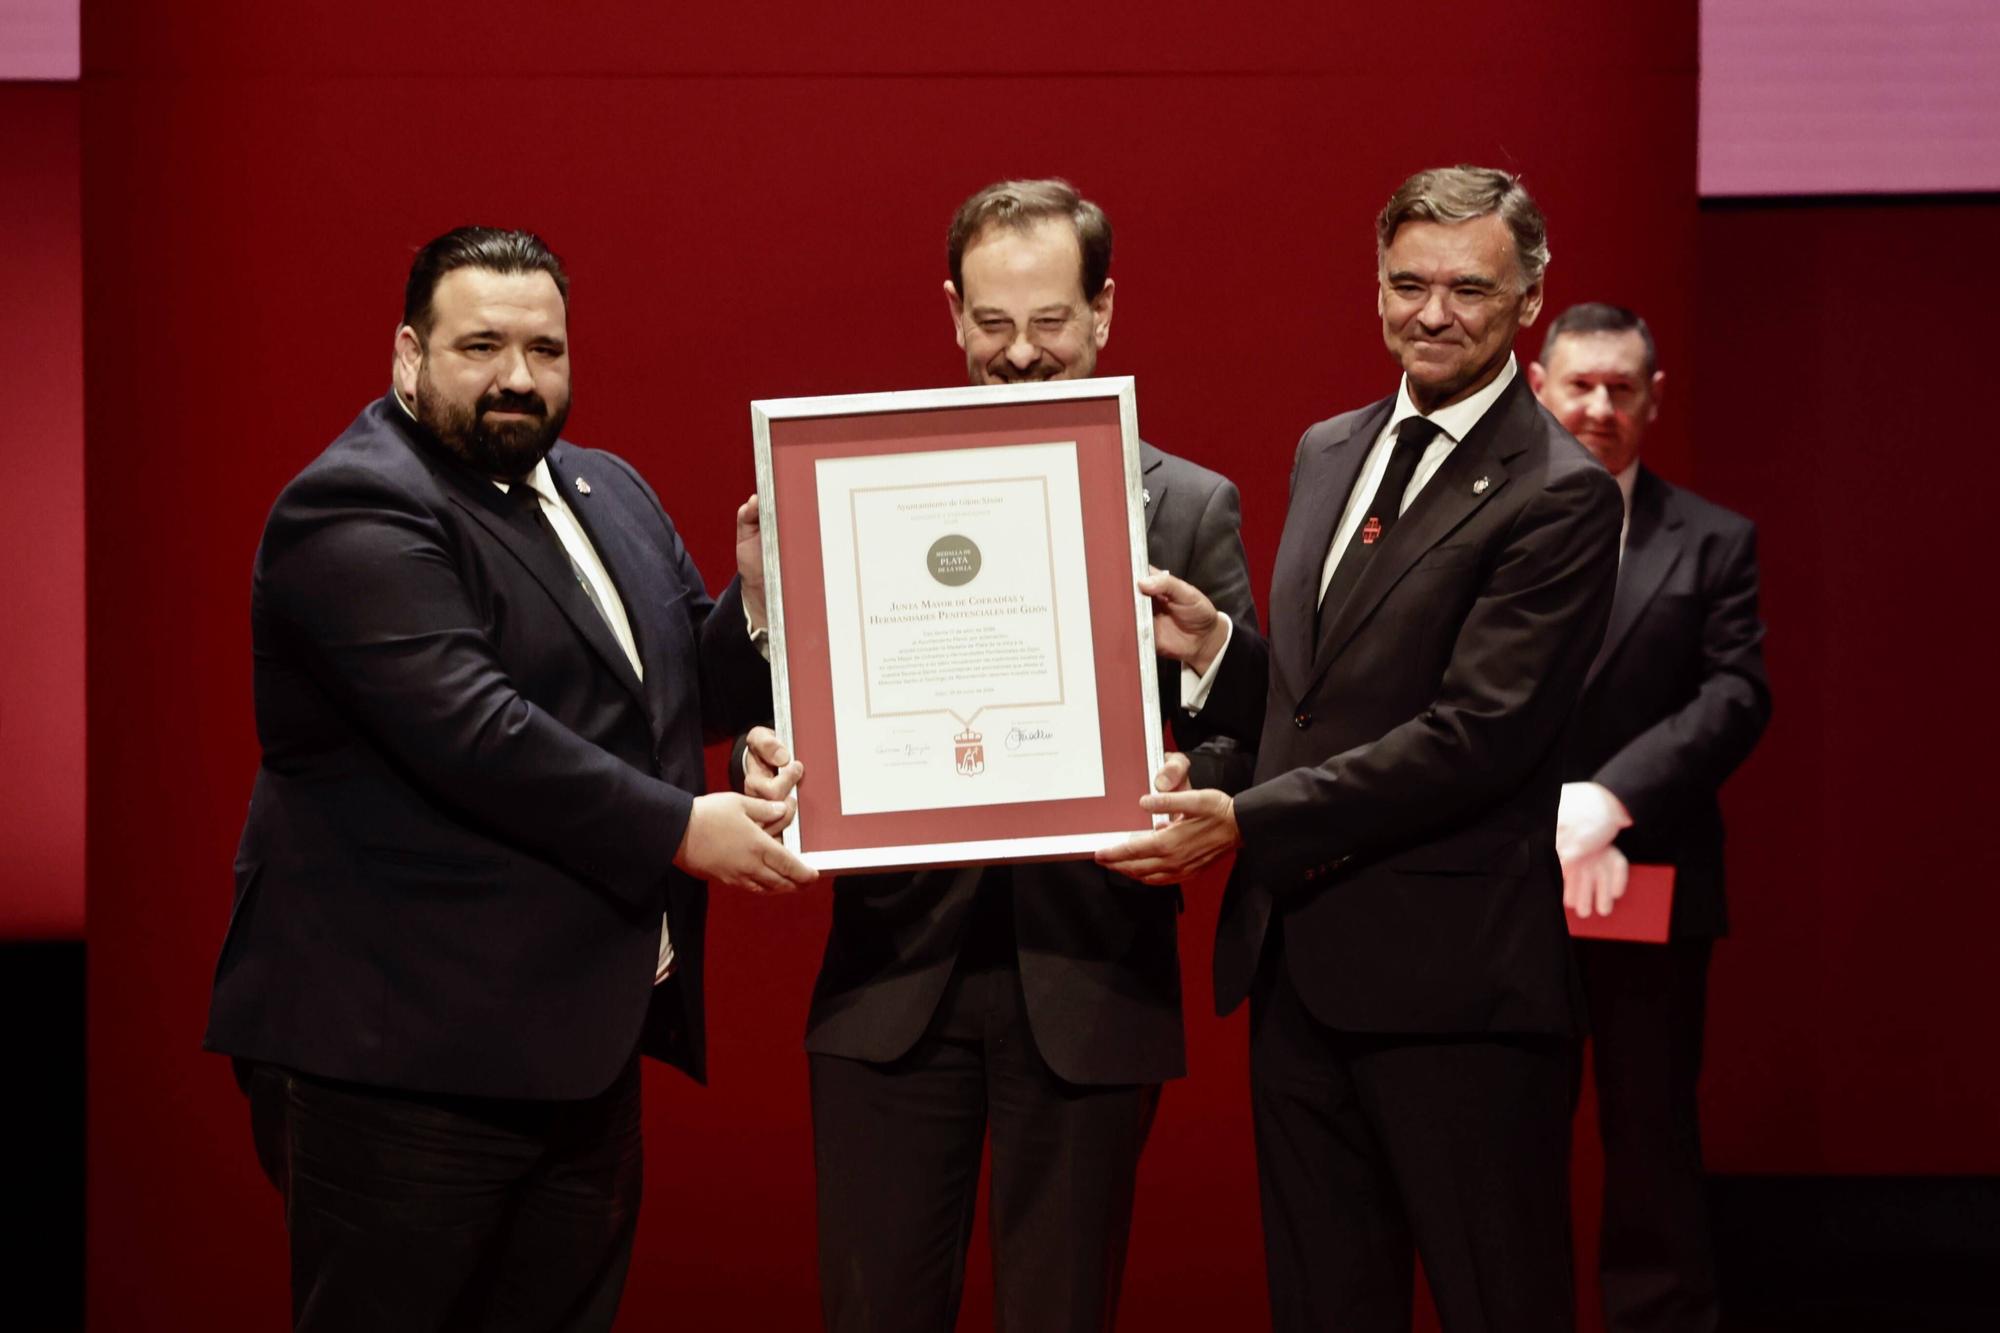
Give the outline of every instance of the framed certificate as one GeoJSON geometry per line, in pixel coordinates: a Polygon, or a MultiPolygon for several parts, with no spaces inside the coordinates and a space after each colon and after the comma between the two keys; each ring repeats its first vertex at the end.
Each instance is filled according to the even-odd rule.
{"type": "Polygon", "coordinates": [[[1151,608],[1133,584],[1147,570],[1133,380],[1118,378],[753,402],[777,734],[808,768],[786,844],[816,869],[833,871],[1082,857],[1154,825],[1139,804],[1162,760],[1151,608]]]}

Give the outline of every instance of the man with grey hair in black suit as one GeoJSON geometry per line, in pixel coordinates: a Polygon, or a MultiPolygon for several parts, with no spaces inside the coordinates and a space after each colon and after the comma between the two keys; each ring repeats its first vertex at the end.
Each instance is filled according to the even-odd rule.
{"type": "Polygon", "coordinates": [[[1219,918],[1214,974],[1219,1013],[1250,1000],[1251,1090],[1273,1318],[1277,1329],[1408,1333],[1415,1255],[1420,1255],[1446,1333],[1559,1333],[1574,1326],[1567,1177],[1570,1110],[1582,1016],[1562,909],[1555,826],[1566,733],[1611,603],[1619,514],[1616,486],[1530,393],[1513,356],[1514,339],[1539,315],[1548,250],[1540,209],[1508,172],[1462,166],[1418,172],[1393,193],[1377,220],[1378,317],[1402,377],[1390,396],[1311,426],[1299,442],[1274,578],[1268,643],[1171,576],[1140,581],[1157,600],[1156,641],[1210,681],[1201,718],[1259,745],[1255,784],[1241,793],[1168,789],[1143,803],[1175,821],[1098,855],[1105,864],[1148,882],[1176,881],[1232,850],[1237,856],[1219,918]]]}

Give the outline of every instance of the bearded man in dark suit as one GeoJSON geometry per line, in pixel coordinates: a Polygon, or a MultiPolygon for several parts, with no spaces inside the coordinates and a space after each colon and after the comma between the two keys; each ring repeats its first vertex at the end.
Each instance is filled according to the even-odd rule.
{"type": "Polygon", "coordinates": [[[235,906],[216,972],[206,1045],[238,1058],[262,1162],[286,1198],[295,1327],[301,1330],[609,1330],[628,1264],[641,1190],[639,1053],[704,1077],[702,966],[705,878],[753,890],[787,890],[814,877],[771,836],[790,818],[787,804],[703,791],[702,743],[768,713],[767,672],[750,639],[764,612],[752,507],[739,511],[739,579],[715,602],[651,489],[624,460],[559,439],[570,402],[566,272],[543,242],[524,232],[462,227],[427,244],[414,260],[395,344],[394,385],[280,493],[256,556],[251,609],[260,764],[237,857],[235,906]]]}
{"type": "Polygon", "coordinates": [[[1568,905],[1582,917],[1614,914],[1631,862],[1664,863],[1676,869],[1668,942],[1662,944],[1579,939],[1576,949],[1588,1002],[1604,1167],[1599,1273],[1607,1326],[1614,1333],[1699,1333],[1719,1327],[1718,1293],[1705,1213],[1697,1101],[1709,963],[1714,941],[1726,932],[1723,838],[1718,789],[1759,740],[1772,706],[1763,660],[1754,525],[1666,480],[1641,464],[1644,438],[1658,413],[1665,380],[1650,327],[1630,310],[1592,302],[1570,308],[1551,324],[1528,377],[1539,398],[1616,479],[1627,509],[1616,593],[1607,634],[1586,678],[1562,793],[1557,836],[1568,905]]]}
{"type": "Polygon", "coordinates": [[[1099,854],[1104,863],[1148,882],[1176,881],[1231,850],[1237,855],[1220,915],[1213,972],[1219,1013],[1251,999],[1251,1086],[1272,1311],[1278,1329],[1408,1330],[1414,1253],[1419,1253],[1446,1331],[1554,1333],[1573,1327],[1567,1195],[1568,1130],[1581,1014],[1565,926],[1554,837],[1565,733],[1611,602],[1619,512],[1616,486],[1527,391],[1511,347],[1542,306],[1547,231],[1532,197],[1506,172],[1462,166],[1418,173],[1398,188],[1377,220],[1378,314],[1403,380],[1390,397],[1310,427],[1295,453],[1290,507],[1275,566],[1270,642],[1216,614],[1205,598],[1170,576],[1140,582],[1157,599],[1156,638],[1208,680],[1202,721],[1259,743],[1255,784],[1233,799],[1221,791],[1169,790],[1144,801],[1176,822],[1099,854]]]}
{"type": "MultiPolygon", "coordinates": [[[[999,1327],[1082,1333],[1113,1327],[1129,1232],[1137,1167],[1164,1081],[1186,1072],[1176,931],[1179,892],[1140,886],[1085,861],[842,877],[836,884],[833,923],[808,1020],[823,1312],[833,1333],[947,1333],[956,1320],[985,1141],[992,1145],[991,1218],[999,1327]]],[[[966,200],[948,229],[946,299],[973,384],[1087,378],[1109,336],[1113,307],[1110,226],[1102,211],[1061,180],[1001,181],[966,200]]],[[[1149,561],[1184,575],[1242,623],[1255,627],[1235,487],[1219,474],[1141,443],[1149,561]]],[[[1248,778],[1248,755],[1180,707],[1183,668],[1163,661],[1159,681],[1165,719],[1208,783],[1234,791],[1248,778]]],[[[749,791],[784,796],[788,784],[764,785],[786,756],[766,730],[749,745],[749,791]]]]}

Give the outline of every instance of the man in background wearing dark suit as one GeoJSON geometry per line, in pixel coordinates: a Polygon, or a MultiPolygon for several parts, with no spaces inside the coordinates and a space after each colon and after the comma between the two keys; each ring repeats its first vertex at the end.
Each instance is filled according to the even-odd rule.
{"type": "Polygon", "coordinates": [[[461,227],[418,252],[395,341],[394,385],[283,490],[270,514],[255,562],[251,611],[260,763],[237,858],[235,905],[217,968],[206,1045],[235,1057],[250,1094],[259,1156],[285,1198],[297,1330],[609,1330],[625,1277],[641,1191],[639,1052],[703,1076],[702,944],[706,878],[753,890],[787,890],[814,877],[771,836],[790,818],[787,804],[703,791],[702,743],[769,712],[768,674],[750,639],[763,614],[761,564],[749,506],[739,513],[739,579],[715,603],[653,492],[624,460],[559,439],[570,402],[566,275],[557,257],[529,233],[461,227]]]}
{"type": "MultiPolygon", "coordinates": [[[[1185,1073],[1175,890],[1138,886],[1087,861],[842,877],[835,886],[833,923],[808,1020],[823,1308],[832,1333],[946,1333],[956,1321],[984,1144],[990,1132],[996,1326],[1050,1333],[1111,1329],[1122,1275],[1138,1163],[1164,1081],[1185,1073]]],[[[1088,378],[1109,335],[1113,304],[1110,225],[1101,211],[1061,180],[1001,181],[966,200],[948,230],[946,299],[973,384],[1088,378]]],[[[1183,574],[1242,623],[1255,627],[1235,486],[1218,474],[1141,443],[1149,560],[1183,574]]],[[[1209,784],[1233,790],[1248,778],[1247,756],[1181,709],[1182,668],[1163,662],[1159,682],[1164,718],[1209,784]]],[[[783,753],[767,730],[751,746],[749,791],[782,795],[789,786],[760,786],[783,753]]]]}
{"type": "Polygon", "coordinates": [[[1599,1259],[1607,1327],[1614,1333],[1694,1333],[1719,1327],[1716,1282],[1704,1211],[1697,1101],[1708,969],[1713,941],[1726,932],[1723,837],[1717,789],[1753,748],[1769,717],[1770,698],[1762,656],[1754,527],[1749,521],[1666,482],[1641,465],[1642,440],[1658,413],[1664,379],[1649,326],[1629,310],[1592,302],[1570,308],[1551,324],[1529,379],[1540,399],[1617,480],[1627,510],[1617,588],[1607,634],[1588,675],[1564,775],[1557,833],[1568,905],[1582,917],[1614,913],[1631,862],[1666,863],[1676,870],[1668,944],[1580,940],[1575,945],[1587,995],[1605,1172],[1599,1259]]]}
{"type": "Polygon", "coordinates": [[[1214,973],[1220,1013],[1250,997],[1252,1100],[1273,1318],[1278,1329],[1408,1333],[1416,1249],[1447,1333],[1558,1333],[1573,1326],[1567,1168],[1580,1013],[1561,904],[1554,838],[1564,736],[1611,603],[1619,513],[1616,486],[1527,391],[1511,346],[1540,310],[1548,252],[1542,214],[1506,172],[1462,167],[1417,173],[1396,190],[1377,220],[1378,313],[1403,379],[1390,397],[1311,427],[1299,444],[1273,583],[1271,641],[1217,616],[1198,593],[1168,576],[1140,581],[1159,600],[1156,639],[1210,680],[1202,720],[1259,742],[1255,784],[1241,795],[1171,789],[1143,803],[1178,820],[1099,856],[1147,882],[1177,880],[1233,849],[1237,854],[1218,925],[1214,973]]]}

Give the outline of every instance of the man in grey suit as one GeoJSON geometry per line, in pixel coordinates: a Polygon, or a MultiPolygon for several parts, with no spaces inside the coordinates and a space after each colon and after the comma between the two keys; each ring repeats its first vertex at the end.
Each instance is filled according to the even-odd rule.
{"type": "MultiPolygon", "coordinates": [[[[1164,1080],[1185,1073],[1175,888],[1146,888],[1084,861],[845,877],[836,884],[833,923],[808,1022],[824,1316],[832,1331],[949,1330],[956,1320],[984,1142],[992,1136],[991,1214],[998,1326],[1053,1331],[1110,1329],[1116,1312],[1138,1164],[1164,1080]]],[[[1101,210],[1061,180],[1001,181],[966,200],[948,230],[946,300],[973,384],[1089,377],[1112,326],[1111,229],[1101,210]]],[[[1255,626],[1235,488],[1225,477],[1142,444],[1149,560],[1199,586],[1240,624],[1255,626]]],[[[1249,757],[1180,708],[1182,668],[1164,661],[1159,690],[1166,721],[1205,785],[1234,790],[1248,780],[1249,757]]],[[[750,747],[750,792],[785,793],[769,774],[787,759],[766,731],[750,747]]]]}

